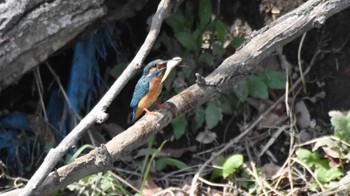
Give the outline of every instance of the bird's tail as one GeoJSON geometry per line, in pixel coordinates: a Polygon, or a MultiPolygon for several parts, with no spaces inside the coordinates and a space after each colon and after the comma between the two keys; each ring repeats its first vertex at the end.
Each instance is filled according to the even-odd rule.
{"type": "Polygon", "coordinates": [[[143,110],[136,107],[133,108],[132,117],[132,121],[130,122],[135,122],[140,116],[142,114],[143,110]]]}
{"type": "Polygon", "coordinates": [[[135,121],[135,117],[137,109],[137,107],[134,107],[133,110],[132,114],[132,118],[131,122],[134,122],[135,121]]]}

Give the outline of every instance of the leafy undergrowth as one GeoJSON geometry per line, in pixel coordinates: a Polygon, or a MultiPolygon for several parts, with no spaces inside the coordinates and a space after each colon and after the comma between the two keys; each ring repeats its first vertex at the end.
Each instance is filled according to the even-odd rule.
{"type": "MultiPolygon", "coordinates": [[[[309,81],[310,67],[315,65],[315,61],[310,60],[306,69],[289,59],[296,56],[298,45],[307,46],[302,42],[296,41],[287,59],[283,53],[274,53],[260,63],[261,71],[253,75],[248,76],[238,84],[233,84],[231,93],[222,95],[176,119],[161,134],[149,139],[148,146],[137,150],[123,157],[121,161],[116,163],[111,171],[86,177],[70,185],[64,190],[57,192],[56,195],[76,194],[85,195],[187,195],[191,193],[202,195],[274,195],[331,194],[337,192],[348,196],[350,147],[350,114],[334,111],[329,113],[330,126],[321,119],[313,119],[307,104],[316,103],[327,98],[325,91],[309,92],[309,83],[317,83],[318,87],[322,87],[322,82],[309,81]],[[301,79],[300,74],[306,79],[306,83],[301,79]]],[[[195,83],[194,73],[199,73],[204,76],[210,73],[227,57],[231,55],[243,44],[245,35],[250,32],[250,28],[239,19],[233,22],[218,11],[217,6],[208,0],[185,1],[179,10],[167,19],[165,27],[153,49],[153,53],[166,57],[180,56],[184,61],[185,67],[174,71],[165,84],[161,98],[164,101],[195,83]]],[[[29,175],[36,164],[44,154],[58,140],[56,135],[41,138],[39,133],[29,132],[34,122],[38,122],[36,115],[28,116],[8,110],[0,110],[0,127],[7,131],[0,130],[1,170],[1,177],[6,180],[2,189],[24,186],[26,179],[12,176],[22,176],[29,175]],[[12,132],[8,131],[14,123],[18,128],[12,132]],[[6,118],[14,114],[17,118],[6,118]]],[[[118,133],[117,129],[122,129],[114,121],[101,128],[107,134],[90,133],[89,138],[97,143],[106,143],[107,139],[118,133]]],[[[318,60],[322,58],[320,54],[328,54],[324,32],[315,32],[317,41],[312,40],[314,53],[307,55],[314,57],[318,60]]],[[[86,143],[66,157],[62,164],[70,162],[94,147],[86,143]]],[[[120,62],[107,71],[110,76],[117,77],[124,68],[125,62],[120,62]]],[[[263,1],[264,14],[270,13],[272,18],[278,17],[275,7],[263,1]]],[[[118,100],[120,107],[131,100],[118,100]]],[[[44,131],[49,129],[46,124],[38,124],[44,131]]],[[[120,28],[115,34],[120,35],[120,28]]],[[[88,111],[87,105],[83,110],[88,111]]]]}

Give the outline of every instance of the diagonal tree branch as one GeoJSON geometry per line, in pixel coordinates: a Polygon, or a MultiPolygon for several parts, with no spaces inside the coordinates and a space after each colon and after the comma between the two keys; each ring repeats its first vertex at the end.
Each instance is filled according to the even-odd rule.
{"type": "Polygon", "coordinates": [[[39,196],[41,192],[47,194],[57,190],[79,179],[83,176],[89,175],[110,169],[111,162],[119,160],[123,156],[146,142],[148,137],[155,134],[162,128],[169,124],[173,119],[184,114],[192,109],[196,106],[204,103],[223,92],[227,92],[233,89],[242,79],[256,71],[256,64],[262,59],[278,48],[288,43],[298,37],[305,32],[324,24],[326,19],[350,6],[350,1],[336,0],[331,1],[315,0],[310,0],[295,10],[281,17],[274,22],[251,35],[250,40],[240,49],[233,55],[228,58],[212,73],[204,79],[197,75],[198,82],[172,98],[165,103],[173,109],[167,110],[162,109],[158,110],[159,115],[146,115],[138,121],[130,128],[115,137],[104,146],[102,146],[79,158],[71,164],[62,167],[49,175],[41,186],[37,190],[39,196]]]}
{"type": "Polygon", "coordinates": [[[62,141],[56,148],[50,150],[40,167],[35,173],[21,193],[21,195],[32,195],[37,192],[37,189],[57,163],[65,154],[81,137],[89,127],[96,123],[103,123],[109,116],[104,112],[124,86],[135,73],[138,68],[140,68],[143,61],[150,51],[159,33],[163,21],[170,13],[171,9],[175,4],[170,0],[162,0],[159,4],[158,8],[153,18],[149,34],[148,34],[144,43],[132,61],[99,102],[80,122],[62,141]]]}

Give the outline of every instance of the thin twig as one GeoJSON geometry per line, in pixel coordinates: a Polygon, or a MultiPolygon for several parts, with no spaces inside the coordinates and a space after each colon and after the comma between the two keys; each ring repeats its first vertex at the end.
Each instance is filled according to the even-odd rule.
{"type": "MultiPolygon", "coordinates": [[[[270,24],[268,28],[263,28],[252,35],[245,45],[233,55],[229,57],[213,72],[204,79],[214,85],[218,88],[201,88],[197,85],[193,85],[169,100],[168,103],[175,106],[173,111],[159,110],[159,115],[146,115],[132,126],[109,141],[105,146],[110,154],[113,161],[119,160],[125,153],[128,153],[146,142],[146,138],[157,133],[162,128],[171,122],[172,119],[181,115],[189,111],[194,107],[202,104],[210,100],[216,93],[225,92],[232,88],[232,84],[238,82],[245,76],[256,72],[254,65],[279,47],[288,43],[305,32],[313,28],[315,24],[322,24],[326,19],[350,6],[350,2],[341,0],[335,1],[309,0],[298,8],[286,14],[270,24]]],[[[90,161],[91,170],[82,169],[82,166],[71,164],[60,168],[57,173],[61,175],[59,179],[53,173],[47,178],[45,186],[40,187],[40,191],[44,193],[62,188],[73,181],[82,176],[91,174],[95,172],[108,169],[100,165],[96,166],[91,158],[90,161]],[[66,169],[71,166],[75,167],[68,172],[66,169]],[[85,172],[79,175],[76,172],[85,172]],[[56,180],[54,183],[49,180],[56,180]],[[58,179],[60,183],[56,183],[58,179]]],[[[86,129],[84,126],[90,126],[94,123],[103,121],[106,117],[104,105],[99,105],[93,114],[88,115],[78,126],[77,130],[86,129]]],[[[92,156],[98,156],[98,151],[94,151],[77,159],[81,161],[92,156]]],[[[74,133],[80,136],[84,131],[74,133]]],[[[56,158],[51,155],[47,158],[56,158]]],[[[50,171],[52,166],[44,166],[49,168],[50,171]]],[[[110,103],[102,102],[108,105],[110,103]]]]}
{"type": "Polygon", "coordinates": [[[303,72],[302,64],[301,55],[302,45],[303,47],[304,42],[307,32],[305,32],[302,37],[300,41],[300,43],[298,49],[298,64],[300,73],[300,77],[302,81],[304,93],[307,93],[305,80],[303,72]]]}
{"type": "Polygon", "coordinates": [[[172,195],[176,195],[172,192],[176,192],[174,191],[178,192],[183,193],[179,195],[183,195],[182,194],[186,196],[189,194],[187,192],[179,188],[174,187],[170,187],[168,188],[163,190],[153,195],[155,196],[159,196],[166,195],[166,193],[168,193],[172,195]]]}
{"type": "Polygon", "coordinates": [[[132,189],[136,192],[139,193],[141,193],[139,189],[138,189],[127,181],[125,180],[121,177],[113,172],[111,172],[112,176],[118,180],[132,189]]]}
{"type": "Polygon", "coordinates": [[[279,136],[287,127],[287,125],[283,125],[285,126],[280,127],[271,137],[267,143],[266,143],[264,147],[261,151],[258,156],[261,157],[268,149],[276,140],[279,136]]]}
{"type": "MultiPolygon", "coordinates": [[[[284,54],[283,53],[283,47],[280,47],[277,51],[281,64],[282,69],[286,70],[285,71],[286,84],[285,85],[285,94],[287,94],[290,92],[289,85],[290,87],[289,79],[289,75],[290,75],[289,71],[290,67],[288,62],[284,54]]],[[[286,113],[288,117],[290,114],[290,109],[288,101],[289,100],[289,96],[285,96],[285,103],[286,113]]]]}
{"type": "MultiPolygon", "coordinates": [[[[225,145],[218,153],[213,154],[213,156],[204,163],[199,169],[192,180],[191,193],[190,195],[194,195],[196,187],[197,187],[197,182],[198,178],[204,169],[204,168],[208,166],[210,162],[212,162],[215,158],[223,153],[227,150],[233,145],[239,141],[246,135],[255,128],[255,127],[259,122],[265,118],[267,114],[271,112],[278,104],[283,101],[286,95],[283,95],[272,105],[251,124],[245,131],[225,145]]],[[[319,54],[319,51],[316,51],[310,63],[310,64],[304,72],[305,76],[310,71],[316,60],[316,58],[319,54]]],[[[299,78],[292,87],[288,93],[292,92],[300,83],[303,79],[299,78]]]]}
{"type": "MultiPolygon", "coordinates": [[[[288,172],[288,178],[290,182],[291,189],[293,189],[293,184],[292,180],[291,171],[289,170],[286,171],[285,169],[288,165],[288,168],[291,168],[291,165],[293,165],[291,156],[288,157],[288,158],[280,169],[280,171],[279,173],[283,171],[283,174],[279,175],[275,175],[280,177],[275,185],[275,189],[277,187],[283,176],[285,172],[288,172]]],[[[290,110],[289,117],[291,121],[290,136],[291,141],[290,142],[289,155],[293,154],[293,153],[295,150],[294,139],[294,135],[291,133],[294,133],[293,128],[293,114],[290,110]]],[[[309,73],[311,69],[315,64],[317,58],[321,52],[321,50],[319,49],[317,49],[312,58],[310,62],[303,75],[305,76],[309,73]]],[[[299,85],[302,80],[301,77],[294,83],[294,84],[291,89],[291,91],[292,91],[299,85]]],[[[288,102],[285,104],[289,104],[288,102]]]]}
{"type": "Polygon", "coordinates": [[[303,166],[313,177],[316,182],[323,192],[325,190],[323,186],[312,171],[308,166],[301,161],[300,161],[296,158],[292,158],[292,160],[303,166]]]}
{"type": "Polygon", "coordinates": [[[29,181],[28,183],[21,193],[20,196],[32,195],[36,189],[37,189],[57,163],[66,153],[81,137],[89,127],[96,123],[103,123],[108,117],[105,111],[126,84],[135,73],[137,68],[140,68],[142,63],[150,51],[155,42],[160,30],[163,20],[169,15],[173,1],[169,0],[162,0],[159,4],[157,10],[152,19],[152,22],[150,30],[142,46],[132,61],[99,102],[80,122],[62,141],[55,149],[51,149],[47,155],[44,161],[29,181]]]}
{"type": "Polygon", "coordinates": [[[272,111],[278,104],[283,101],[284,97],[285,96],[282,96],[262,114],[242,133],[238,136],[225,145],[220,151],[216,153],[205,162],[199,169],[192,180],[191,189],[190,195],[196,195],[194,194],[197,187],[197,181],[200,175],[205,168],[206,167],[215,159],[220,155],[224,153],[227,150],[233,145],[238,142],[242,140],[241,139],[254,129],[257,124],[266,117],[266,115],[272,111]]]}
{"type": "Polygon", "coordinates": [[[74,107],[73,107],[71,102],[66,93],[64,88],[63,87],[59,77],[52,67],[48,61],[45,61],[45,63],[47,67],[51,73],[54,77],[64,98],[66,102],[67,103],[70,110],[77,119],[81,120],[81,118],[74,109],[74,107]]]}
{"type": "Polygon", "coordinates": [[[256,169],[255,164],[254,162],[250,162],[251,167],[252,169],[247,168],[246,171],[251,175],[254,177],[255,181],[260,187],[260,188],[264,194],[266,196],[268,196],[268,194],[266,190],[265,189],[265,185],[263,181],[262,183],[262,180],[258,174],[257,173],[256,169]]]}
{"type": "Polygon", "coordinates": [[[44,117],[44,119],[47,121],[48,120],[46,112],[46,110],[43,98],[43,90],[42,79],[41,79],[39,67],[36,67],[34,71],[34,75],[36,83],[36,84],[38,91],[40,101],[40,105],[41,105],[44,117]]]}
{"type": "Polygon", "coordinates": [[[215,183],[207,180],[201,177],[197,178],[202,182],[209,185],[209,186],[216,187],[231,188],[233,187],[231,185],[223,184],[215,183]]]}
{"type": "MultiPolygon", "coordinates": [[[[296,119],[295,119],[293,114],[291,110],[290,117],[290,124],[289,133],[290,137],[289,152],[289,156],[293,155],[295,150],[294,145],[294,139],[295,133],[294,128],[293,128],[296,122],[296,119]]],[[[292,172],[290,168],[292,168],[291,159],[289,159],[289,161],[287,163],[288,167],[287,172],[288,170],[288,178],[290,185],[291,192],[294,192],[294,185],[292,176],[292,172]]]]}
{"type": "MultiPolygon", "coordinates": [[[[62,85],[59,77],[56,73],[52,67],[47,60],[45,63],[47,67],[51,73],[54,77],[57,83],[64,98],[67,104],[70,111],[73,115],[74,117],[80,121],[82,119],[80,115],[77,112],[72,105],[72,104],[62,85]]],[[[90,129],[88,129],[87,133],[93,145],[93,146],[97,146],[96,142],[92,134],[90,129]]]]}

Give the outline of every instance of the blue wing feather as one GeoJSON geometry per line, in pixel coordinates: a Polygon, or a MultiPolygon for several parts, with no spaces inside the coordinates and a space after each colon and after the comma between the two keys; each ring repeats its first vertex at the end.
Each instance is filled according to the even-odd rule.
{"type": "Polygon", "coordinates": [[[149,89],[149,79],[146,77],[144,76],[140,78],[136,85],[135,89],[130,105],[132,107],[137,107],[137,106],[139,102],[147,93],[149,89]]]}
{"type": "Polygon", "coordinates": [[[132,116],[132,121],[136,120],[135,119],[135,115],[138,108],[138,104],[142,98],[146,95],[149,90],[149,85],[151,80],[161,72],[160,70],[156,70],[150,75],[143,75],[139,80],[136,85],[130,105],[133,109],[132,116]]]}
{"type": "Polygon", "coordinates": [[[132,99],[130,105],[132,107],[137,107],[137,106],[139,102],[147,93],[149,89],[149,84],[152,79],[160,73],[160,70],[155,70],[151,75],[143,76],[140,78],[136,85],[132,99]]]}

